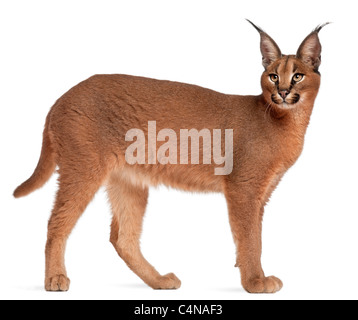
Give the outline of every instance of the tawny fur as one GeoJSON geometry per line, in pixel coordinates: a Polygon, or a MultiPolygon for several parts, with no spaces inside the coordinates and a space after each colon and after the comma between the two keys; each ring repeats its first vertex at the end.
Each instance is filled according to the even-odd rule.
{"type": "Polygon", "coordinates": [[[39,162],[32,176],[15,190],[14,197],[23,197],[43,185],[58,166],[59,178],[59,188],[48,227],[48,238],[46,246],[46,265],[45,290],[65,291],[70,288],[64,262],[66,240],[77,221],[99,188],[106,185],[113,213],[110,240],[120,256],[127,264],[146,284],[156,289],[174,289],[180,287],[180,281],[174,274],[160,275],[141,254],[139,242],[148,195],[148,186],[161,184],[189,191],[216,192],[224,193],[228,203],[229,219],[235,244],[237,248],[237,265],[240,269],[243,287],[249,292],[264,293],[275,292],[281,289],[283,283],[276,277],[266,277],[261,266],[261,223],[265,204],[287,169],[292,166],[301,153],[305,133],[320,84],[318,69],[321,48],[318,39],[318,28],[305,39],[296,55],[284,56],[271,38],[255,25],[261,36],[261,49],[265,70],[261,79],[263,94],[256,96],[227,95],[193,85],[124,75],[96,75],[72,88],[55,103],[48,115],[43,135],[43,146],[39,162]],[[234,155],[233,171],[227,176],[214,175],[214,164],[160,164],[128,165],[125,160],[125,151],[130,143],[125,141],[125,133],[132,128],[142,129],[146,134],[148,121],[156,120],[157,130],[169,128],[178,133],[181,128],[234,130],[234,155]],[[291,86],[294,73],[304,74],[304,80],[291,86]],[[290,90],[285,104],[279,96],[280,90],[290,90]],[[277,74],[280,80],[275,85],[270,78],[270,74],[277,74]],[[300,95],[299,101],[295,102],[295,93],[300,95]]]}

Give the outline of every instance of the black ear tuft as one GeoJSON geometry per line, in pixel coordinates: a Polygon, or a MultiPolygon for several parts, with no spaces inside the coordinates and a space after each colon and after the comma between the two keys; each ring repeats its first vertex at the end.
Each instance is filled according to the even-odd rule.
{"type": "Polygon", "coordinates": [[[251,21],[248,19],[245,20],[247,21],[260,33],[264,32],[262,29],[257,26],[251,21]]]}
{"type": "Polygon", "coordinates": [[[321,29],[327,25],[333,23],[332,22],[328,22],[321,24],[320,26],[319,24],[313,32],[315,32],[319,33],[321,29]]]}
{"type": "Polygon", "coordinates": [[[273,62],[282,57],[281,51],[280,50],[278,46],[272,38],[265,32],[248,19],[245,19],[259,32],[261,40],[260,43],[260,48],[262,56],[262,62],[265,69],[273,62]]]}

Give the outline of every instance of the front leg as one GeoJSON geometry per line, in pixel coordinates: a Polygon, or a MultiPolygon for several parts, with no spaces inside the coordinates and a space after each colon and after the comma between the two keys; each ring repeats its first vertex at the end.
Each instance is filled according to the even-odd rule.
{"type": "Polygon", "coordinates": [[[237,250],[237,259],[236,264],[240,269],[242,284],[245,290],[251,293],[273,293],[279,291],[283,285],[280,279],[273,276],[265,277],[261,264],[261,230],[263,210],[268,184],[264,182],[252,184],[227,182],[225,193],[228,205],[230,225],[237,250]]]}

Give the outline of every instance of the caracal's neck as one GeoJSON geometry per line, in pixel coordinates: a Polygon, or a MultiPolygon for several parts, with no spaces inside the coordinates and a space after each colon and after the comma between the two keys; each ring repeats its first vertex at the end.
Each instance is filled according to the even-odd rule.
{"type": "Polygon", "coordinates": [[[261,93],[257,98],[258,109],[268,121],[274,122],[278,126],[284,128],[288,128],[294,130],[304,131],[305,132],[310,120],[311,115],[313,110],[314,103],[314,99],[311,101],[305,101],[299,102],[291,108],[287,109],[280,108],[271,101],[267,101],[261,93]]]}

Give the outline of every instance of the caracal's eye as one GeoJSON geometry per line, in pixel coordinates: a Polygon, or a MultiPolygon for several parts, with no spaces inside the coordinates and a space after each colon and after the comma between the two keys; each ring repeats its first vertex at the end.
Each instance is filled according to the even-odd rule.
{"type": "Polygon", "coordinates": [[[278,75],[274,74],[270,74],[269,77],[271,81],[275,83],[278,82],[279,78],[278,75]]]}
{"type": "Polygon", "coordinates": [[[298,74],[298,73],[293,76],[293,80],[296,82],[299,82],[303,80],[304,76],[303,74],[298,74]]]}

